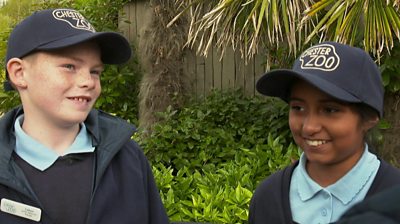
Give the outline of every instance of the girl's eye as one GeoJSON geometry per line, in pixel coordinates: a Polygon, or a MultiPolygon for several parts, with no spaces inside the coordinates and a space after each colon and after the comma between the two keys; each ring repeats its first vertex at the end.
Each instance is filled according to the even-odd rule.
{"type": "Polygon", "coordinates": [[[289,110],[295,112],[301,112],[305,110],[305,105],[306,107],[305,103],[304,103],[300,100],[295,99],[291,99],[289,102],[289,110]]]}
{"type": "Polygon", "coordinates": [[[332,107],[327,107],[323,109],[325,113],[334,113],[339,112],[339,109],[332,107]]]}
{"type": "Polygon", "coordinates": [[[295,111],[303,111],[304,109],[304,108],[298,105],[291,105],[290,108],[290,110],[295,111]]]}

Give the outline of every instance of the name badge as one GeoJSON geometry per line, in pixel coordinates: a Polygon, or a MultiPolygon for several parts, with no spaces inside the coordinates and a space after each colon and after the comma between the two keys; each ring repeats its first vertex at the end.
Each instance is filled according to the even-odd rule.
{"type": "Polygon", "coordinates": [[[41,209],[31,206],[14,201],[7,199],[3,198],[2,200],[1,198],[0,210],[3,212],[11,214],[17,216],[21,217],[38,222],[40,221],[41,217],[41,209]]]}

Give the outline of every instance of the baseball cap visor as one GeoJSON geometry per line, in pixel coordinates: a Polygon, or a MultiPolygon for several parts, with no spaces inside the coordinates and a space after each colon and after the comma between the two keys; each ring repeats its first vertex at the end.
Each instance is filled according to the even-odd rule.
{"type": "Polygon", "coordinates": [[[286,69],[280,69],[278,70],[274,70],[267,73],[258,80],[256,84],[256,88],[259,93],[269,96],[278,97],[287,102],[289,101],[289,97],[290,91],[291,86],[296,79],[300,79],[305,81],[309,83],[317,88],[323,92],[341,101],[352,103],[358,103],[363,102],[353,95],[349,93],[345,90],[335,85],[330,82],[319,77],[311,74],[302,72],[303,73],[296,72],[292,70],[286,69]]]}
{"type": "Polygon", "coordinates": [[[95,33],[83,33],[47,43],[36,48],[38,50],[51,50],[58,49],[75,45],[86,41],[95,40],[99,44],[101,51],[101,56],[103,63],[108,64],[117,64],[124,63],[130,59],[131,55],[131,49],[129,44],[127,40],[121,35],[117,33],[113,32],[97,32],[95,33]]]}

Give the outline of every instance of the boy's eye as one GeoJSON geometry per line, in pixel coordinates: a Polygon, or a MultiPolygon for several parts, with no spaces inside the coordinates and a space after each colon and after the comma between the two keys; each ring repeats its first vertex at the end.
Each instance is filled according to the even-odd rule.
{"type": "Polygon", "coordinates": [[[66,64],[64,65],[63,66],[63,67],[68,69],[69,70],[74,70],[75,68],[75,66],[71,64],[66,64]]]}
{"type": "Polygon", "coordinates": [[[91,74],[96,75],[101,75],[102,71],[100,70],[93,70],[92,69],[91,74]]]}

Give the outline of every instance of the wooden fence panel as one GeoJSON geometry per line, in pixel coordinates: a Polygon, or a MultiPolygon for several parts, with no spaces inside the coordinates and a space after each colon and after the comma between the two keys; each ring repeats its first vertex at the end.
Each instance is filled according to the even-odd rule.
{"type": "Polygon", "coordinates": [[[214,73],[216,72],[214,66],[214,60],[212,52],[207,56],[209,57],[203,57],[204,59],[204,69],[205,67],[204,74],[204,79],[205,77],[204,84],[204,93],[203,95],[211,91],[214,87],[214,80],[215,76],[214,73]]]}
{"type": "Polygon", "coordinates": [[[258,56],[253,59],[254,74],[253,91],[253,95],[258,94],[259,94],[255,89],[255,85],[258,79],[264,74],[266,70],[265,65],[265,58],[260,56],[258,56]]]}
{"type": "Polygon", "coordinates": [[[223,76],[222,61],[220,60],[220,56],[217,51],[216,49],[212,49],[212,53],[211,55],[213,59],[214,76],[213,77],[213,88],[216,89],[222,89],[223,81],[223,76]]]}
{"type": "Polygon", "coordinates": [[[224,52],[224,54],[222,60],[222,74],[223,78],[222,85],[222,89],[230,89],[235,88],[236,73],[235,60],[235,52],[230,48],[224,52]]]}
{"type": "MultiPolygon", "coordinates": [[[[255,90],[255,83],[258,79],[265,71],[264,60],[262,56],[256,56],[247,63],[241,57],[240,52],[228,48],[220,61],[220,54],[216,48],[212,48],[206,57],[200,56],[195,54],[195,50],[187,49],[185,53],[184,66],[184,70],[185,76],[189,78],[190,88],[197,97],[201,97],[207,95],[212,89],[234,89],[241,88],[247,96],[252,96],[257,94],[255,90]]],[[[148,1],[134,1],[124,6],[120,20],[120,28],[125,36],[137,46],[142,35],[151,18],[152,9],[150,7],[148,1]],[[128,23],[123,21],[129,21],[128,23]]]]}
{"type": "Polygon", "coordinates": [[[149,1],[136,1],[138,2],[133,2],[126,4],[123,8],[122,13],[119,19],[119,26],[124,35],[137,46],[139,44],[139,40],[143,34],[144,29],[146,28],[151,19],[152,10],[149,5],[149,1]]]}
{"type": "Polygon", "coordinates": [[[190,50],[186,50],[185,53],[183,71],[186,76],[189,77],[190,81],[189,79],[188,82],[190,86],[189,87],[193,92],[197,98],[201,96],[198,96],[197,85],[196,79],[192,77],[196,77],[197,68],[196,57],[195,53],[194,52],[190,50]]]}

